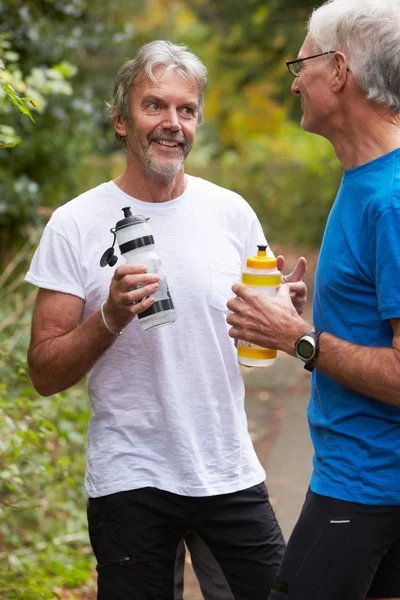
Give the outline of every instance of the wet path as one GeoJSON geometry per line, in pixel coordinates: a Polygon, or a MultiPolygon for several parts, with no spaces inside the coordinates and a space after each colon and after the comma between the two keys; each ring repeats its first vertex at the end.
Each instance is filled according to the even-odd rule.
{"type": "Polygon", "coordinates": [[[296,521],[305,496],[311,471],[312,447],[307,425],[306,412],[309,396],[309,382],[310,376],[296,360],[285,355],[280,356],[268,375],[254,371],[246,376],[246,398],[249,427],[258,456],[267,473],[267,485],[272,503],[286,539],[288,538],[296,521]],[[261,415],[260,403],[267,405],[269,415],[261,415]],[[268,425],[263,428],[263,423],[268,425]]]}

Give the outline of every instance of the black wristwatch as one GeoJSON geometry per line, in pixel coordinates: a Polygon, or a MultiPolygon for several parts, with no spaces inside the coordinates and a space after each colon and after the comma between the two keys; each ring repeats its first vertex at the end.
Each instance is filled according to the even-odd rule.
{"type": "Polygon", "coordinates": [[[319,338],[322,332],[322,331],[316,328],[314,328],[298,338],[295,344],[295,351],[297,358],[304,362],[304,369],[311,372],[314,370],[315,364],[319,351],[319,338]]]}

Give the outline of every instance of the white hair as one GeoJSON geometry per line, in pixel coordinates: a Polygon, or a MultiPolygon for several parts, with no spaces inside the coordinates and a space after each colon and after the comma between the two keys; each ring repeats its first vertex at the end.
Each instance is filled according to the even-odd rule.
{"type": "Polygon", "coordinates": [[[130,118],[129,98],[132,85],[144,76],[155,83],[157,83],[154,73],[155,69],[160,66],[171,69],[178,75],[185,79],[193,79],[197,87],[199,100],[198,125],[203,122],[204,92],[207,82],[207,69],[200,59],[184,45],[177,45],[165,40],[156,40],[140,47],[135,57],[125,62],[119,70],[114,85],[113,93],[110,101],[107,105],[111,117],[122,116],[128,119],[130,118]]]}
{"type": "Polygon", "coordinates": [[[380,104],[387,105],[394,114],[400,113],[400,0],[328,0],[311,14],[306,28],[317,51],[341,51],[346,55],[349,69],[360,86],[365,92],[368,99],[380,104]]]}

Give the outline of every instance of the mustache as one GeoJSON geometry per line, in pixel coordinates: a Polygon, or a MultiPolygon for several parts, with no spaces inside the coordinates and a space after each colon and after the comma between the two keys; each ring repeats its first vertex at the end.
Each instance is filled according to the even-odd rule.
{"type": "Polygon", "coordinates": [[[164,141],[178,143],[184,145],[187,143],[186,137],[182,132],[178,132],[175,134],[165,135],[165,132],[157,132],[157,130],[147,135],[148,142],[154,141],[164,141]]]}

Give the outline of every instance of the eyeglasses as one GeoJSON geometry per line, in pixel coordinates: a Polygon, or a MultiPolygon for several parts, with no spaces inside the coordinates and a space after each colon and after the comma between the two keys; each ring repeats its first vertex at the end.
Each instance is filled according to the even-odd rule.
{"type": "Polygon", "coordinates": [[[290,61],[286,61],[286,65],[288,69],[290,74],[295,77],[299,76],[302,69],[302,62],[306,60],[309,60],[315,58],[333,53],[337,52],[335,51],[328,51],[322,53],[307,57],[290,61]]]}

